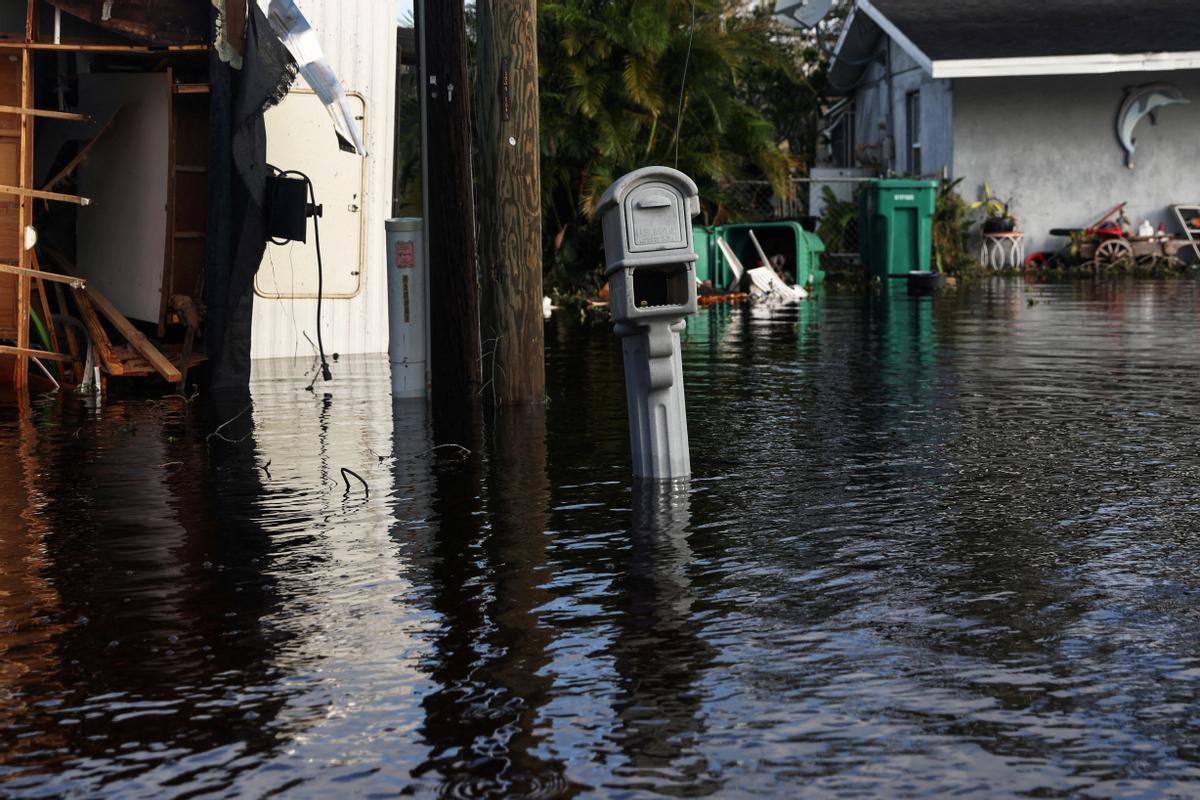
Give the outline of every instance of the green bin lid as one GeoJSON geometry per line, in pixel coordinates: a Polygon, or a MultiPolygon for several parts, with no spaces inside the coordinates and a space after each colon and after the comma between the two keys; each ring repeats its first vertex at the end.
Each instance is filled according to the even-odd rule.
{"type": "Polygon", "coordinates": [[[934,180],[902,179],[880,179],[875,183],[879,188],[887,190],[900,189],[937,189],[938,182],[934,180]]]}

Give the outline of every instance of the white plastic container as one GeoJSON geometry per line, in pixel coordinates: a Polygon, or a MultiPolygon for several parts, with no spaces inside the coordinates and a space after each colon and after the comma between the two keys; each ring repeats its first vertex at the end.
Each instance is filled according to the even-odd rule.
{"type": "Polygon", "coordinates": [[[425,398],[428,390],[426,369],[428,329],[426,293],[427,277],[423,243],[423,220],[419,218],[395,218],[386,221],[388,269],[389,323],[389,359],[391,363],[393,397],[425,398]]]}

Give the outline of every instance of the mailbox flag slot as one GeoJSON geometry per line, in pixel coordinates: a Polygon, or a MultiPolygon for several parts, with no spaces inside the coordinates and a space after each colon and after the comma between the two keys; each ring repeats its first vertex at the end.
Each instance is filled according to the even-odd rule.
{"type": "Polygon", "coordinates": [[[660,208],[667,207],[672,205],[672,199],[664,195],[653,195],[639,200],[636,204],[638,208],[646,209],[653,208],[660,208]]]}
{"type": "Polygon", "coordinates": [[[688,282],[690,278],[690,271],[686,265],[674,265],[664,268],[641,268],[633,270],[633,299],[636,308],[683,306],[687,305],[690,299],[688,282]]]}

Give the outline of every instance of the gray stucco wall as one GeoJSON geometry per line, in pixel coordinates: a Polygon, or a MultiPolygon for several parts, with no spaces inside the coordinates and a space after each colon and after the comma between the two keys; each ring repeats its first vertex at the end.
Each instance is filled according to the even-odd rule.
{"type": "Polygon", "coordinates": [[[952,174],[964,179],[959,191],[968,199],[977,199],[985,180],[1001,198],[1013,197],[1013,211],[1026,234],[1027,251],[1058,249],[1066,240],[1048,235],[1051,227],[1078,227],[1091,223],[1112,206],[1127,200],[1127,215],[1135,228],[1144,218],[1175,233],[1177,227],[1168,208],[1173,203],[1200,203],[1200,71],[989,79],[963,79],[954,81],[952,174]],[[1127,170],[1115,132],[1115,120],[1126,86],[1162,81],[1178,85],[1193,103],[1161,108],[1157,127],[1144,119],[1137,129],[1136,170],[1127,170]]]}
{"type": "Polygon", "coordinates": [[[953,164],[953,138],[952,134],[953,98],[952,83],[948,80],[934,80],[901,48],[889,40],[892,63],[891,94],[889,98],[885,66],[875,62],[867,68],[863,82],[855,95],[855,145],[877,145],[879,149],[873,152],[882,156],[884,169],[903,174],[911,172],[906,121],[906,99],[909,92],[919,91],[921,112],[921,173],[934,176],[953,164]],[[889,121],[894,121],[894,147],[888,136],[889,121]],[[890,102],[892,114],[890,118],[887,110],[890,102]]]}

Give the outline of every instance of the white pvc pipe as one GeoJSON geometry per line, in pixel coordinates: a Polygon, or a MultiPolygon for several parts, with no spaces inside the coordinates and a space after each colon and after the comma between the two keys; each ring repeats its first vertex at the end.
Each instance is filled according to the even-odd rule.
{"type": "Polygon", "coordinates": [[[40,360],[36,357],[31,357],[31,359],[34,363],[52,383],[56,391],[60,390],[61,386],[40,360]]]}

